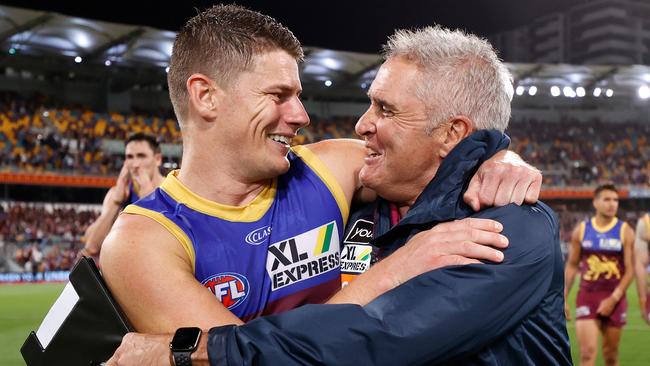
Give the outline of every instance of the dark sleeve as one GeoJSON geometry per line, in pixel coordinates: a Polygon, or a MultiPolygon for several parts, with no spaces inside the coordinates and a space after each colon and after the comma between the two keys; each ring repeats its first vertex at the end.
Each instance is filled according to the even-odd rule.
{"type": "Polygon", "coordinates": [[[504,232],[510,241],[503,263],[454,266],[425,273],[386,293],[364,307],[353,305],[309,305],[281,314],[259,318],[241,326],[220,327],[210,330],[209,351],[211,365],[356,365],[361,363],[379,365],[435,363],[456,359],[476,352],[506,333],[520,322],[541,303],[553,277],[555,246],[559,245],[555,220],[549,212],[536,206],[509,206],[487,210],[476,216],[496,219],[504,224],[504,232]]]}

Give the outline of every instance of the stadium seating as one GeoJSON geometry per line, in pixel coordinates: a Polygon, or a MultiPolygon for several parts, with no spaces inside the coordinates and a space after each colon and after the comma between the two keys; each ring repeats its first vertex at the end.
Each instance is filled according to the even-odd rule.
{"type": "MultiPolygon", "coordinates": [[[[124,114],[95,112],[87,108],[55,104],[42,97],[23,98],[11,93],[0,93],[0,159],[4,168],[28,172],[52,171],[96,175],[116,175],[124,159],[118,154],[110,154],[102,149],[102,139],[124,140],[130,133],[141,132],[154,133],[164,143],[180,144],[181,138],[177,123],[168,111],[156,116],[144,113],[124,114]]],[[[594,121],[587,123],[568,120],[557,123],[533,120],[513,120],[507,132],[513,137],[512,148],[544,172],[544,184],[548,187],[582,186],[610,182],[620,185],[646,185],[650,179],[650,145],[647,137],[650,133],[650,125],[632,121],[623,124],[594,121]]],[[[348,137],[357,138],[354,129],[357,117],[350,116],[325,119],[312,116],[312,124],[302,131],[294,142],[299,144],[314,142],[324,139],[348,137]]]]}
{"type": "Polygon", "coordinates": [[[84,233],[87,228],[98,216],[99,206],[13,202],[5,202],[0,203],[0,244],[4,257],[8,257],[12,260],[14,265],[24,268],[30,266],[31,252],[34,245],[38,246],[43,253],[43,259],[40,263],[40,272],[70,269],[74,262],[78,252],[83,246],[82,242],[84,233]]]}

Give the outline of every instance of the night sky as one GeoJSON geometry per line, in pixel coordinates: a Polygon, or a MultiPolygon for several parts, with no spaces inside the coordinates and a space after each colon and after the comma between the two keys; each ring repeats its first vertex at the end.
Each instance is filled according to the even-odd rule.
{"type": "MultiPolygon", "coordinates": [[[[341,50],[375,53],[379,51],[381,45],[395,28],[410,28],[438,23],[451,28],[461,28],[483,36],[525,24],[540,16],[564,10],[573,4],[584,2],[589,0],[401,0],[395,1],[335,0],[325,1],[317,0],[287,1],[278,0],[256,1],[240,1],[239,4],[275,17],[292,30],[304,45],[341,50]]],[[[7,1],[0,0],[0,4],[19,7],[50,11],[87,18],[121,23],[145,25],[175,31],[199,9],[203,9],[217,2],[211,1],[183,1],[174,6],[160,5],[161,1],[83,1],[49,0],[33,1],[29,0],[7,1]]]]}

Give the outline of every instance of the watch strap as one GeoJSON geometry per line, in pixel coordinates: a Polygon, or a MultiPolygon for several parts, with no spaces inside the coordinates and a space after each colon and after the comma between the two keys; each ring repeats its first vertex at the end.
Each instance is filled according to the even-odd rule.
{"type": "Polygon", "coordinates": [[[192,351],[174,351],[173,353],[173,357],[175,366],[192,366],[191,357],[192,351]]]}

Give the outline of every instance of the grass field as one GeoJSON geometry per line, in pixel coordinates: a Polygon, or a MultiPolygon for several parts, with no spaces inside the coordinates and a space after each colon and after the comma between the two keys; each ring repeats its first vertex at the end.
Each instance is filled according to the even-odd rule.
{"type": "MultiPolygon", "coordinates": [[[[25,285],[0,285],[0,365],[5,366],[24,365],[19,349],[31,330],[36,330],[48,310],[63,289],[64,284],[27,284],[25,285]]],[[[628,324],[624,331],[620,349],[620,366],[650,366],[650,328],[641,320],[636,293],[633,287],[634,283],[628,292],[629,309],[628,314],[628,324]]],[[[575,333],[573,321],[567,325],[572,343],[572,352],[574,360],[577,360],[577,348],[575,344],[575,333]]],[[[573,291],[571,303],[574,304],[575,291],[573,291]]],[[[601,358],[596,365],[603,365],[601,358]]]]}

